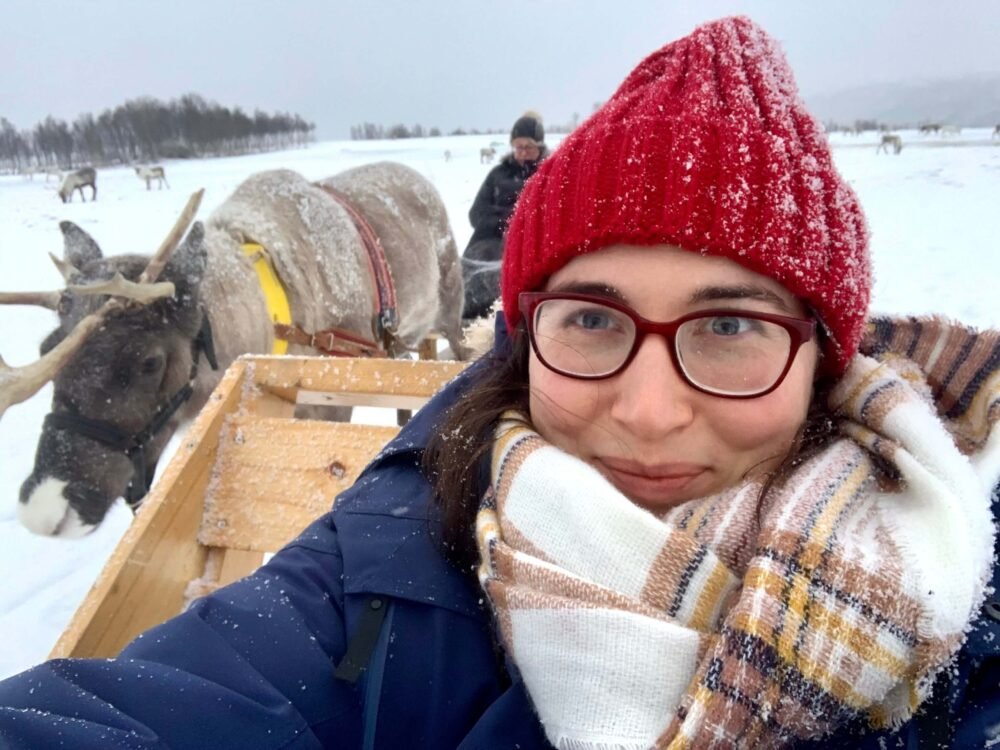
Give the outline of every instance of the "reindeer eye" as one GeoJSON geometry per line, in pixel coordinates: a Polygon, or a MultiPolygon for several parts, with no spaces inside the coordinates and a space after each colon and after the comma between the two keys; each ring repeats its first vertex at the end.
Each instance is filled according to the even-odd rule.
{"type": "Polygon", "coordinates": [[[163,358],[159,354],[145,358],[140,365],[140,370],[143,375],[150,375],[158,372],[162,364],[163,358]]]}
{"type": "Polygon", "coordinates": [[[60,297],[57,308],[57,312],[60,316],[64,316],[68,314],[72,306],[72,301],[68,293],[63,293],[60,297]]]}

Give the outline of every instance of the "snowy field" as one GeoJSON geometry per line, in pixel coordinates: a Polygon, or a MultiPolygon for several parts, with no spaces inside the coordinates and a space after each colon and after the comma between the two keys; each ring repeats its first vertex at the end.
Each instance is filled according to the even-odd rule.
{"type": "MultiPolygon", "coordinates": [[[[901,132],[905,147],[900,155],[876,155],[876,134],[832,136],[837,163],[861,197],[871,224],[876,275],[874,309],[882,313],[942,313],[980,327],[1000,327],[1000,304],[995,292],[1000,266],[1000,140],[992,140],[990,129],[966,129],[959,137],[921,136],[914,132],[901,132]]],[[[365,162],[388,159],[406,163],[432,180],[444,198],[459,248],[463,248],[471,233],[466,214],[488,167],[479,163],[479,148],[504,137],[493,135],[401,141],[320,143],[307,149],[237,158],[165,163],[170,189],[148,191],[129,168],[99,170],[97,203],[60,204],[53,181],[0,175],[0,290],[55,290],[61,279],[46,254],[63,252],[58,222],[67,218],[81,225],[99,242],[105,254],[154,251],[192,192],[205,187],[200,217],[205,218],[249,173],[274,168],[291,168],[314,180],[365,162]],[[444,150],[451,150],[452,160],[445,162],[444,150]]],[[[48,408],[51,392],[49,386],[28,402],[9,409],[0,424],[0,679],[44,659],[132,517],[120,501],[101,528],[84,540],[50,540],[31,535],[16,522],[17,490],[31,468],[42,419],[48,408]]],[[[23,365],[36,357],[39,342],[54,327],[54,314],[41,308],[0,308],[0,353],[11,365],[23,365]]]]}

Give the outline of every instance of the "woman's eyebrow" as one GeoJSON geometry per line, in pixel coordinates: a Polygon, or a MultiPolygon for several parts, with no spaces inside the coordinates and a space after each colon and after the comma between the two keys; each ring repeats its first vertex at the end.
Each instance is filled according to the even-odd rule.
{"type": "Polygon", "coordinates": [[[792,308],[782,297],[763,287],[747,284],[746,285],[724,286],[711,286],[698,289],[689,298],[690,304],[724,300],[756,300],[769,303],[786,312],[793,312],[792,308]]]}
{"type": "Polygon", "coordinates": [[[605,283],[599,282],[566,282],[546,291],[550,292],[565,293],[587,294],[611,299],[623,303],[627,303],[627,299],[618,289],[605,283]]]}

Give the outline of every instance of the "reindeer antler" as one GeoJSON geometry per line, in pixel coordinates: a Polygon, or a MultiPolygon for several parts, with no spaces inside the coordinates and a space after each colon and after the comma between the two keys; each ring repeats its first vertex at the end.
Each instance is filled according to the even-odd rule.
{"type": "Polygon", "coordinates": [[[149,262],[139,278],[139,284],[155,282],[166,265],[170,255],[176,249],[194,218],[200,205],[205,189],[200,189],[193,194],[182,211],[171,231],[163,241],[160,247],[149,262]]]}
{"type": "Polygon", "coordinates": [[[146,304],[165,297],[173,297],[176,288],[172,282],[138,283],[126,280],[120,272],[115,274],[111,280],[95,284],[83,285],[68,285],[68,289],[82,295],[94,295],[105,294],[130,300],[142,304],[146,304]]]}
{"type": "Polygon", "coordinates": [[[23,305],[32,305],[45,307],[52,310],[57,310],[60,299],[60,293],[56,291],[50,292],[0,292],[0,304],[23,305]]]}
{"type": "MultiPolygon", "coordinates": [[[[140,283],[124,282],[132,287],[117,286],[116,279],[98,286],[108,287],[99,291],[94,287],[84,287],[75,291],[114,295],[96,311],[82,319],[62,341],[38,360],[22,367],[10,367],[0,355],[0,419],[9,406],[25,401],[30,398],[58,373],[82,346],[89,335],[103,324],[104,319],[109,312],[124,305],[123,297],[142,304],[161,298],[165,289],[170,288],[169,294],[173,295],[173,285],[168,282],[152,284],[165,266],[171,253],[175,250],[198,209],[204,190],[200,190],[192,195],[174,226],[140,276],[140,283]],[[148,290],[138,294],[133,288],[146,286],[148,290]],[[119,290],[126,288],[131,293],[123,295],[119,290]]],[[[40,299],[48,293],[23,293],[40,299]]]]}
{"type": "Polygon", "coordinates": [[[104,316],[113,301],[109,300],[100,310],[86,317],[78,323],[70,334],[44,356],[32,363],[23,367],[11,368],[0,355],[0,419],[9,406],[25,401],[34,395],[46,383],[54,378],[56,374],[72,357],[91,333],[102,325],[104,316]]]}

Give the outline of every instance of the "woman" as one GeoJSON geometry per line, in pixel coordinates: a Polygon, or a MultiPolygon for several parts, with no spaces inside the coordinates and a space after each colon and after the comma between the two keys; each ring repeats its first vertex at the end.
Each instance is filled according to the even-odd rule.
{"type": "Polygon", "coordinates": [[[871,280],[864,221],[855,197],[834,169],[823,134],[798,101],[786,64],[775,44],[748,19],[710,23],[645,59],[607,104],[548,159],[524,191],[508,233],[496,346],[423,409],[325,516],[254,575],[195,603],[191,610],[134,641],[115,661],[52,661],[0,684],[0,736],[13,747],[54,746],[322,748],[984,747],[995,742],[1000,698],[995,602],[986,602],[994,545],[991,493],[1000,473],[998,333],[977,333],[935,320],[866,321],[871,280]]]}
{"type": "Polygon", "coordinates": [[[469,213],[474,232],[463,254],[463,278],[465,286],[465,303],[463,317],[467,319],[482,317],[488,313],[499,294],[499,265],[503,252],[503,237],[518,197],[527,179],[534,174],[540,162],[548,154],[541,116],[529,111],[514,122],[510,137],[511,151],[488,174],[478,192],[469,213]]]}

